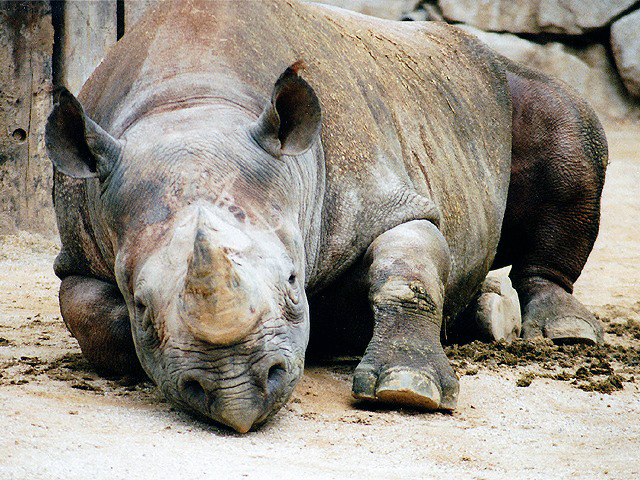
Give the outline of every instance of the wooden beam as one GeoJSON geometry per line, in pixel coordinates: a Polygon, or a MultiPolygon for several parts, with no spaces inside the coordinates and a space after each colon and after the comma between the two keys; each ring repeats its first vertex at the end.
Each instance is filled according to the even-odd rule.
{"type": "Polygon", "coordinates": [[[0,106],[0,234],[14,233],[18,229],[52,233],[56,229],[51,199],[52,167],[46,155],[44,144],[44,125],[51,107],[51,71],[53,36],[49,1],[16,1],[3,3],[0,9],[0,106]]]}

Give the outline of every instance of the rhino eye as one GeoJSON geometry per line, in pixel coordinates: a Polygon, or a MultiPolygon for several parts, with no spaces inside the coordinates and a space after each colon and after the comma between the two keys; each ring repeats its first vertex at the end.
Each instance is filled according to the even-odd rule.
{"type": "Polygon", "coordinates": [[[141,341],[150,348],[154,348],[159,344],[160,340],[158,336],[158,332],[154,325],[152,313],[146,304],[136,299],[135,304],[137,318],[140,323],[140,327],[144,334],[141,341]]]}
{"type": "Polygon", "coordinates": [[[145,330],[148,328],[149,316],[144,314],[148,313],[146,305],[142,302],[136,298],[135,303],[136,317],[142,322],[142,326],[145,330]]]}
{"type": "Polygon", "coordinates": [[[297,277],[295,273],[292,273],[289,278],[288,281],[289,284],[291,285],[295,284],[297,277]]]}

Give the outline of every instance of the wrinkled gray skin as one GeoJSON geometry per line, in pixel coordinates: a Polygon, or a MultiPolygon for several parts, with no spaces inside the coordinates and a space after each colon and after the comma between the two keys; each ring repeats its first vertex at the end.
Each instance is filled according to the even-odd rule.
{"type": "Polygon", "coordinates": [[[88,358],[100,369],[123,372],[142,367],[171,401],[242,432],[262,424],[287,400],[302,373],[310,326],[308,296],[322,299],[314,325],[332,341],[330,325],[350,325],[356,316],[372,319],[373,335],[354,377],[353,394],[360,399],[446,410],[455,408],[459,383],[439,343],[443,320],[459,329],[469,328],[461,314],[472,301],[492,265],[513,264],[512,278],[523,308],[522,330],[528,337],[547,336],[557,341],[599,341],[602,326],[570,294],[597,234],[600,196],[606,161],[606,143],[594,114],[563,85],[509,63],[453,27],[435,23],[411,24],[384,21],[325,7],[278,0],[253,3],[195,0],[164,3],[116,45],[83,88],[78,101],[64,89],[57,93],[45,136],[55,171],[54,199],[62,245],[54,270],[61,279],[60,304],[63,319],[88,358]],[[366,305],[355,314],[333,308],[346,298],[348,305],[366,305]]]}

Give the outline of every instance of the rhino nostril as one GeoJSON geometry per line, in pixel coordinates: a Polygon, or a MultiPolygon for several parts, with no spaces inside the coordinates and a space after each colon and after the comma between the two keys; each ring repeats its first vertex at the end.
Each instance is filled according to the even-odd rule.
{"type": "Polygon", "coordinates": [[[271,366],[268,372],[267,377],[267,393],[270,395],[280,389],[286,377],[286,370],[282,364],[278,363],[271,366]]]}
{"type": "Polygon", "coordinates": [[[207,396],[205,391],[200,382],[194,379],[183,382],[182,389],[186,397],[196,404],[201,405],[205,405],[207,400],[207,396]]]}

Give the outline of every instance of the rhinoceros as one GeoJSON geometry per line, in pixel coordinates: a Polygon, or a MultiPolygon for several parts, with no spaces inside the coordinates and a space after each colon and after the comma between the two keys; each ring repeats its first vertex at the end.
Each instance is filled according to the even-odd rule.
{"type": "Polygon", "coordinates": [[[62,247],[53,267],[61,282],[59,298],[62,317],[85,355],[98,369],[124,372],[142,368],[171,402],[243,433],[260,426],[286,402],[301,377],[311,328],[322,333],[324,325],[347,325],[365,318],[370,326],[368,344],[354,373],[352,393],[357,399],[430,410],[453,410],[460,386],[441,344],[442,327],[471,328],[463,313],[475,302],[489,270],[507,265],[521,305],[523,338],[547,337],[557,342],[600,342],[603,327],[571,293],[597,236],[607,153],[605,135],[593,111],[568,86],[501,57],[458,28],[435,22],[393,22],[325,6],[282,0],[252,2],[187,0],[162,3],[114,46],[76,97],[63,88],[56,91],[45,139],[54,168],[54,201],[62,247]],[[326,306],[311,321],[308,298],[326,306]],[[361,310],[332,308],[340,304],[329,291],[361,310]]]}

